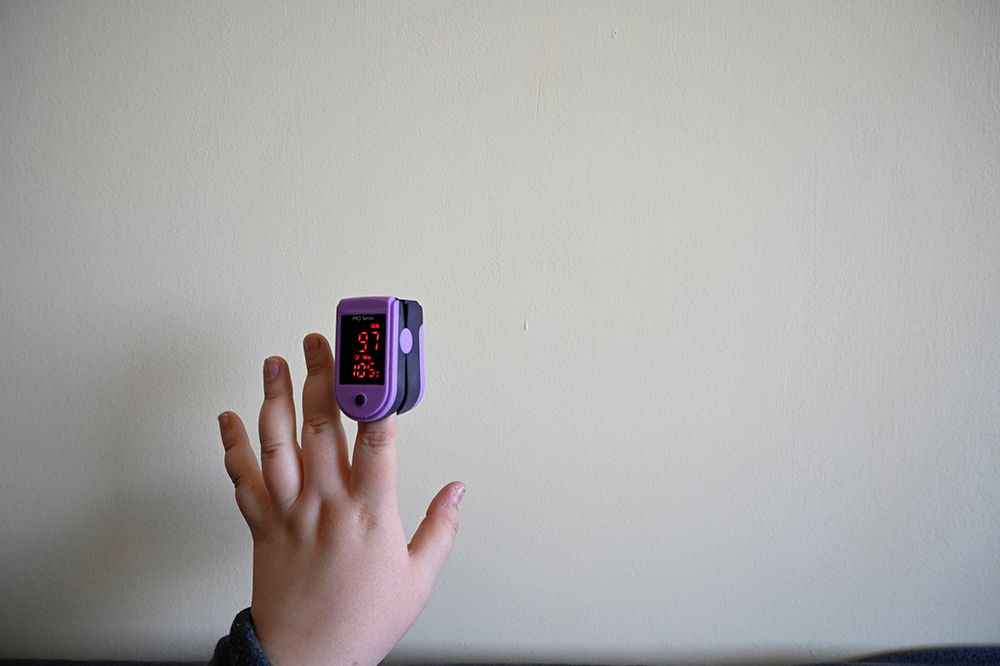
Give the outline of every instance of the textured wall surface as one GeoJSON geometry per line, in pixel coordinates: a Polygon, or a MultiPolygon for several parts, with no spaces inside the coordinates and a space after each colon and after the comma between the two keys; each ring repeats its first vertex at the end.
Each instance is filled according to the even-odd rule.
{"type": "Polygon", "coordinates": [[[335,304],[343,296],[382,294],[419,299],[427,317],[429,386],[422,406],[400,420],[400,497],[408,530],[415,527],[434,491],[452,478],[468,483],[459,540],[428,609],[390,658],[646,662],[796,660],[851,656],[892,648],[1000,641],[1000,6],[995,2],[592,2],[312,2],[2,2],[0,15],[0,656],[204,659],[250,596],[250,543],[223,467],[215,416],[229,408],[255,423],[263,358],[282,353],[302,378],[301,337],[313,330],[333,335],[335,304]]]}

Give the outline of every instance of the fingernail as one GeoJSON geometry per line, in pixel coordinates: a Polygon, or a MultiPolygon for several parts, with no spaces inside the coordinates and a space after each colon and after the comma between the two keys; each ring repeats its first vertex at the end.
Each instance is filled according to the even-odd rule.
{"type": "Polygon", "coordinates": [[[230,426],[231,418],[228,412],[224,412],[218,416],[218,420],[220,428],[220,432],[224,435],[226,431],[230,426]]]}
{"type": "Polygon", "coordinates": [[[461,485],[453,491],[453,500],[456,506],[458,506],[462,500],[466,492],[466,487],[463,485],[461,485]]]}
{"type": "Polygon", "coordinates": [[[278,374],[280,366],[278,360],[272,357],[267,359],[264,364],[264,378],[267,380],[273,380],[278,374]]]}
{"type": "Polygon", "coordinates": [[[320,342],[318,336],[314,335],[310,335],[305,338],[304,343],[305,353],[309,356],[313,355],[320,349],[320,342]]]}

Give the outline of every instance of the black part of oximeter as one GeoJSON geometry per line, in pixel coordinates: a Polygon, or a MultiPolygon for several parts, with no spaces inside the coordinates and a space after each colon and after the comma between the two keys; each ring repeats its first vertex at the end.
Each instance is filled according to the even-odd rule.
{"type": "Polygon", "coordinates": [[[422,339],[423,323],[422,308],[418,302],[401,300],[401,305],[403,322],[405,327],[411,334],[420,339],[413,339],[411,351],[404,355],[404,372],[400,373],[405,379],[405,387],[403,391],[403,399],[397,413],[402,414],[416,406],[422,397],[424,375],[423,370],[423,348],[422,339]]]}

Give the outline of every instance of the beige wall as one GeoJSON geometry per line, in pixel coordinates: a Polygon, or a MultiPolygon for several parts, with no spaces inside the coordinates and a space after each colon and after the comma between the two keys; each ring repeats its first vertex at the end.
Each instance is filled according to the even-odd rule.
{"type": "Polygon", "coordinates": [[[341,296],[384,294],[419,299],[427,316],[429,388],[422,406],[401,419],[400,495],[410,530],[436,488],[457,477],[469,485],[459,543],[426,612],[391,658],[644,662],[832,658],[897,648],[1000,640],[1000,13],[997,2],[647,3],[317,2],[286,3],[3,2],[0,16],[0,655],[203,659],[249,597],[250,542],[225,475],[214,416],[231,408],[255,422],[262,358],[283,353],[301,378],[300,340],[308,331],[334,332],[334,307],[341,296]]]}

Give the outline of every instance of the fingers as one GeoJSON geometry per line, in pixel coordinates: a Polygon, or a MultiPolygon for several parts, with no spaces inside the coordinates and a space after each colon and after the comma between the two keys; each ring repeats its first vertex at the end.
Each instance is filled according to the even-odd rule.
{"type": "Polygon", "coordinates": [[[415,533],[409,547],[410,553],[423,573],[434,580],[444,565],[449,555],[458,530],[458,506],[467,490],[463,483],[453,482],[441,490],[432,501],[428,509],[427,514],[415,533]]]}
{"type": "Polygon", "coordinates": [[[261,464],[263,479],[275,507],[282,512],[287,511],[298,497],[302,484],[302,467],[300,453],[296,440],[295,410],[290,376],[286,362],[278,357],[271,357],[264,362],[264,399],[259,418],[259,432],[261,444],[261,464]]]}
{"type": "Polygon", "coordinates": [[[355,443],[350,481],[350,494],[375,509],[392,510],[397,507],[396,482],[396,414],[372,423],[358,423],[357,437],[355,443]]]}
{"type": "Polygon", "coordinates": [[[265,513],[269,504],[269,498],[258,463],[241,419],[235,413],[223,412],[218,418],[225,454],[225,467],[234,484],[237,504],[243,516],[252,530],[265,513]]]}
{"type": "Polygon", "coordinates": [[[302,451],[304,462],[305,486],[335,491],[343,487],[349,475],[350,465],[348,447],[335,394],[334,358],[328,341],[318,333],[305,337],[303,344],[308,374],[303,389],[303,412],[302,451]]]}

